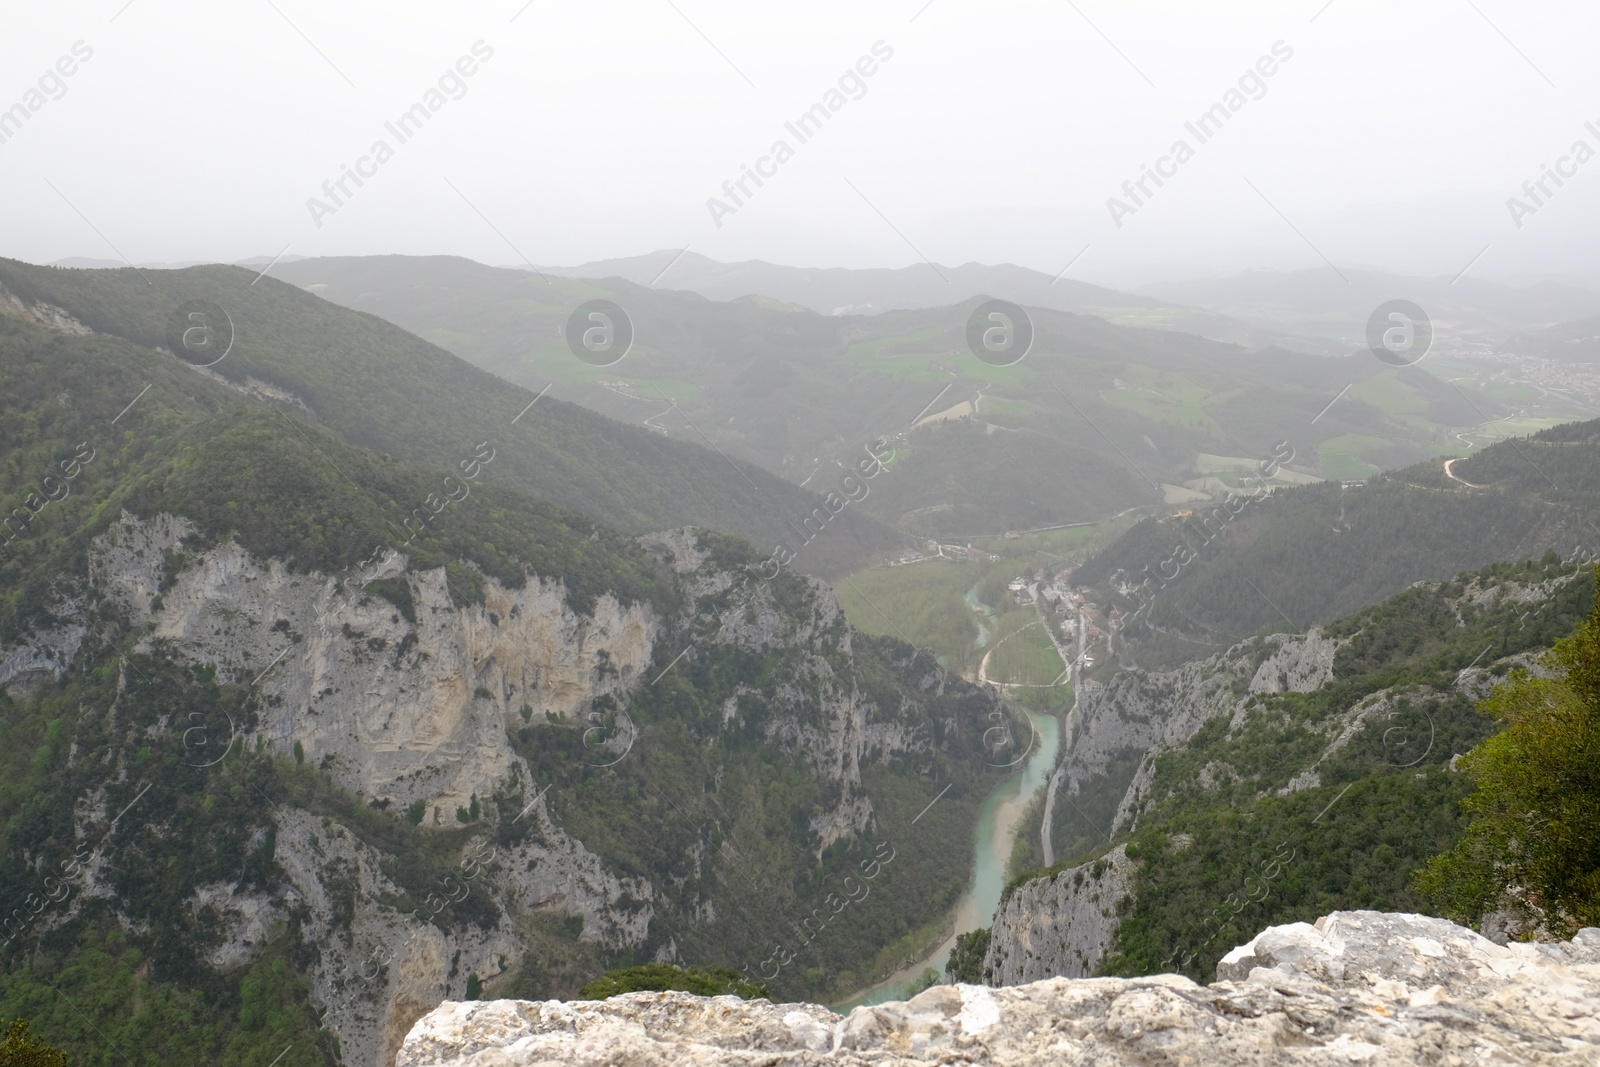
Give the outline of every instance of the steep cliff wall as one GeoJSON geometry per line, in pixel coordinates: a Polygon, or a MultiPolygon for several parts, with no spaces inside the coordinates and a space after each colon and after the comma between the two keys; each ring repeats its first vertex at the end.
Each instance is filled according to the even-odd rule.
{"type": "Polygon", "coordinates": [[[622,604],[603,595],[588,615],[572,611],[560,582],[531,575],[520,589],[507,589],[491,577],[483,578],[483,603],[464,603],[450,591],[443,568],[414,574],[401,554],[390,550],[368,574],[372,581],[404,584],[404,607],[375,594],[352,592],[330,575],[290,573],[280,561],[260,561],[232,541],[167,565],[192,530],[185,521],[163,517],[147,524],[127,515],[94,546],[90,574],[126,609],[133,625],[147,630],[141,651],[160,643],[183,662],[217,665],[221,680],[252,681],[263,695],[261,717],[249,736],[288,752],[298,744],[305,757],[364,799],[406,807],[418,800],[449,815],[517,773],[505,725],[523,704],[576,720],[598,697],[634,686],[651,659],[660,624],[648,604],[622,604]]]}
{"type": "Polygon", "coordinates": [[[1121,845],[1100,859],[1060,871],[1052,876],[1033,879],[1016,888],[1002,903],[994,919],[989,949],[983,964],[984,981],[991,986],[1011,986],[1054,976],[1077,978],[1092,975],[1115,936],[1119,922],[1117,906],[1132,890],[1134,865],[1121,845]]]}
{"type": "MultiPolygon", "coordinates": [[[[463,596],[444,567],[415,569],[401,552],[380,553],[355,578],[294,569],[228,541],[208,542],[186,518],[124,514],[90,544],[84,576],[63,581],[49,624],[0,649],[0,674],[14,695],[90,672],[113,697],[93,725],[113,742],[95,757],[100,784],[74,796],[76,836],[92,844],[81,893],[36,922],[42,934],[109,907],[136,934],[149,922],[128,912],[128,858],[155,834],[176,842],[187,831],[170,807],[138,806],[154,751],[172,752],[188,772],[210,773],[252,812],[217,873],[187,882],[177,906],[183,930],[168,933],[216,973],[236,973],[291,934],[316,1012],[351,1067],[389,1065],[410,1025],[444,998],[466,996],[470,983],[514,980],[529,959],[528,922],[552,923],[594,956],[675,958],[686,935],[717,941],[731,911],[752,963],[768,948],[743,928],[753,925],[740,846],[765,822],[695,826],[689,857],[673,853],[665,866],[621,839],[615,821],[593,819],[580,798],[643,792],[660,799],[677,834],[679,751],[710,752],[708,795],[736,762],[759,787],[768,766],[782,766],[786,796],[812,799],[804,823],[779,805],[791,841],[762,840],[763,862],[810,871],[835,844],[872,828],[878,818],[863,773],[910,757],[924,765],[953,738],[974,745],[994,699],[947,676],[914,650],[872,651],[868,667],[829,587],[815,579],[753,580],[727,559],[727,543],[684,529],[639,540],[676,584],[667,618],[658,603],[598,595],[578,611],[560,580],[529,573],[518,587],[469,570],[474,597],[463,596]],[[614,774],[644,730],[628,708],[655,715],[658,741],[614,774]],[[667,673],[701,670],[698,683],[661,683],[667,673]],[[135,708],[128,693],[178,687],[135,708]],[[125,639],[128,655],[105,657],[113,639],[125,639]],[[643,760],[670,770],[659,778],[640,768],[643,760]]],[[[141,916],[160,903],[140,899],[141,916]]]]}
{"type": "MultiPolygon", "coordinates": [[[[532,774],[508,744],[507,723],[524,703],[579,721],[597,698],[638,684],[661,626],[650,606],[601,597],[589,614],[572,610],[560,582],[532,576],[517,590],[484,579],[482,604],[454,599],[441,568],[414,574],[400,554],[389,552],[368,577],[404,586],[404,608],[380,596],[348,593],[332,576],[290,572],[279,562],[258,560],[231,541],[197,553],[185,550],[190,524],[165,514],[146,522],[126,514],[90,550],[89,582],[146,634],[139,646],[196,666],[215,666],[218,681],[252,682],[259,694],[253,723],[209,724],[196,760],[240,746],[295,751],[367,803],[402,810],[419,801],[430,825],[457,826],[456,811],[503,788],[532,786],[532,774]]],[[[544,800],[537,795],[524,814],[535,832],[472,867],[501,917],[487,927],[442,928],[400,909],[408,893],[385,872],[387,857],[339,823],[290,806],[272,805],[273,858],[289,885],[266,893],[220,882],[196,888],[189,905],[194,914],[210,913],[223,929],[222,943],[207,954],[219,969],[245,962],[264,944],[273,925],[294,915],[317,956],[307,975],[325,1027],[338,1035],[346,1064],[388,1064],[412,1021],[451,992],[461,994],[468,974],[490,977],[506,971],[523,953],[513,916],[544,910],[582,920],[582,937],[617,950],[642,942],[650,923],[655,890],[648,879],[618,876],[550,819],[544,800]]],[[[85,622],[41,634],[10,657],[65,668],[71,656],[41,657],[37,649],[61,646],[60,632],[83,632],[85,622]]],[[[87,896],[111,897],[112,886],[91,874],[87,896]]]]}
{"type": "Polygon", "coordinates": [[[1051,837],[1042,851],[1053,862],[1071,842],[1064,839],[1063,827],[1071,823],[1072,806],[1105,811],[1105,821],[1093,827],[1103,839],[1127,830],[1144,804],[1156,756],[1184,743],[1207,722],[1219,716],[1237,717],[1251,697],[1265,693],[1314,691],[1331,677],[1333,660],[1341,644],[1314,628],[1305,635],[1273,635],[1241,643],[1210,657],[1164,671],[1135,670],[1118,672],[1105,684],[1086,681],[1067,723],[1068,739],[1051,778],[1039,824],[1041,835],[1048,827],[1051,837]],[[1114,776],[1115,767],[1132,763],[1131,780],[1114,776]]]}

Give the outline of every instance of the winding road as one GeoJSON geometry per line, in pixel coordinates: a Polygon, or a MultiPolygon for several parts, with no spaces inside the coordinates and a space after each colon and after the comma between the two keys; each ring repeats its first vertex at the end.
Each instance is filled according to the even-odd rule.
{"type": "Polygon", "coordinates": [[[1443,469],[1448,478],[1470,488],[1487,488],[1487,487],[1471,483],[1454,474],[1452,468],[1454,463],[1458,462],[1461,457],[1444,460],[1443,469]]]}

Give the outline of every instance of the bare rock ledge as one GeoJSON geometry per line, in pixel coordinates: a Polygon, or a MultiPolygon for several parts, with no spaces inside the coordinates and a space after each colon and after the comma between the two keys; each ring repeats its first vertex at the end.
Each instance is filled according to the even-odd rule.
{"type": "Polygon", "coordinates": [[[1080,979],[1052,978],[1012,987],[936,986],[907,1002],[857,1008],[846,1018],[817,1005],[699,997],[681,993],[636,993],[598,1002],[446,1002],[415,1023],[398,1055],[397,1067],[746,1067],[788,1065],[994,1065],[1000,1067],[1103,1065],[1443,1065],[1477,1067],[1504,1064],[1600,1064],[1600,929],[1584,929],[1571,942],[1499,945],[1448,921],[1415,915],[1360,911],[1333,913],[1315,922],[1271,927],[1218,963],[1218,982],[1202,987],[1181,976],[1080,979]]]}

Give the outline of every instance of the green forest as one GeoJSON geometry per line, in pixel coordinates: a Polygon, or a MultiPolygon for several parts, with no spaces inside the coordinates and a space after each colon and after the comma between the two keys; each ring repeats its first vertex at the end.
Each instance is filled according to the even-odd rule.
{"type": "MultiPolygon", "coordinates": [[[[1497,838],[1484,829],[1467,834],[1475,813],[1498,808],[1474,797],[1485,756],[1472,754],[1504,743],[1496,725],[1510,714],[1502,691],[1481,707],[1463,683],[1468,667],[1485,672],[1482,690],[1549,646],[1568,647],[1595,600],[1595,573],[1549,552],[1542,559],[1466,572],[1447,582],[1421,585],[1326,626],[1326,635],[1341,640],[1330,681],[1314,692],[1261,694],[1248,698],[1242,716],[1213,718],[1183,745],[1156,757],[1152,789],[1134,830],[1120,839],[1137,865],[1132,893],[1120,903],[1120,927],[1099,973],[1124,976],[1174,971],[1208,982],[1221,955],[1267,926],[1314,919],[1336,909],[1437,912],[1445,908],[1462,921],[1478,921],[1487,903],[1482,892],[1470,899],[1442,888],[1469,884],[1432,859],[1456,848],[1456,866],[1482,865],[1485,845],[1511,832],[1503,816],[1497,838]]],[[[1008,888],[1088,862],[1110,847],[1104,839],[1085,842],[1048,871],[1022,874],[1008,888]]],[[[1248,663],[1268,650],[1256,640],[1233,650],[1248,663]]]]}
{"type": "Polygon", "coordinates": [[[1600,422],[1561,425],[1526,438],[1501,441],[1454,463],[1452,481],[1437,460],[1375,476],[1360,486],[1332,482],[1276,490],[1263,497],[1225,509],[1197,507],[1192,516],[1142,521],[1082,566],[1073,580],[1101,589],[1127,615],[1118,631],[1123,657],[1150,666],[1207,654],[1258,632],[1291,631],[1333,621],[1421,581],[1436,581],[1498,561],[1535,557],[1551,548],[1564,558],[1600,557],[1600,525],[1591,518],[1600,506],[1600,422]]]}
{"type": "MultiPolygon", "coordinates": [[[[232,326],[233,348],[208,372],[297,419],[322,426],[350,445],[452,473],[485,441],[497,452],[490,479],[634,535],[695,523],[744,537],[764,547],[790,536],[782,520],[808,514],[822,500],[753,465],[732,463],[716,452],[605,418],[576,405],[512,385],[373,315],[350,311],[269,276],[252,285],[253,271],[218,265],[159,272],[54,270],[0,258],[0,285],[27,302],[41,301],[64,310],[103,338],[121,338],[139,347],[148,366],[159,348],[171,350],[172,315],[203,302],[224,312],[232,326]]],[[[858,562],[867,553],[897,543],[892,533],[851,508],[836,518],[806,559],[824,570],[858,562]]],[[[172,402],[192,391],[198,376],[169,357],[161,375],[173,388],[172,402]]],[[[43,404],[29,409],[28,422],[52,409],[43,404]]],[[[131,399],[150,378],[145,377],[126,396],[131,399]]],[[[59,346],[85,343],[59,336],[59,346]]],[[[407,502],[404,516],[423,501],[407,502]]]]}
{"type": "MultiPolygon", "coordinates": [[[[375,851],[398,896],[364,900],[347,871],[320,871],[340,924],[364,908],[414,915],[473,848],[538,845],[522,791],[479,796],[451,818],[367,803],[300,750],[246,742],[264,707],[249,675],[186,660],[182,649],[144,637],[89,572],[90,544],[123,516],[181,515],[195,531],[158,561],[162,590],[215,546],[232,543],[295,574],[330,575],[356,601],[382,597],[413,625],[416,611],[407,577],[369,583],[366,567],[383,549],[403,550],[411,573],[442,567],[456,606],[481,602],[485,582],[559,576],[570,609],[585,612],[603,595],[648,606],[663,628],[646,685],[592,709],[608,731],[625,715],[637,731],[628,759],[599,768],[584,743],[589,727],[528,706],[505,723],[513,749],[526,760],[554,821],[619,874],[658,886],[648,938],[620,951],[584,938],[582,917],[513,909],[482,881],[424,919],[452,935],[504,925],[527,950],[494,975],[450,969],[450,996],[571,996],[609,969],[648,964],[669,941],[692,966],[731,968],[783,998],[829,999],[868,984],[956,901],[968,871],[949,862],[946,841],[965,838],[997,771],[982,760],[981,736],[995,701],[900,640],[857,633],[821,603],[822,587],[790,572],[760,578],[762,553],[738,538],[699,532],[698,551],[734,581],[696,593],[626,532],[530,493],[503,439],[450,431],[450,413],[484,401],[395,373],[395,405],[425,389],[440,407],[375,412],[398,435],[385,452],[361,446],[355,423],[288,402],[264,403],[146,346],[160,341],[156,316],[131,317],[133,290],[74,290],[70,273],[42,271],[64,288],[46,293],[109,334],[75,335],[0,314],[0,485],[14,521],[0,557],[0,643],[81,625],[81,648],[30,685],[0,688],[0,884],[8,923],[0,950],[0,1016],[29,1019],[33,1033],[82,1064],[336,1063],[340,1047],[306,976],[333,946],[308,938],[275,845],[283,812],[308,812],[375,851]],[[871,807],[869,825],[816,850],[812,821],[842,801],[842,787],[796,749],[792,730],[821,723],[822,677],[854,696],[856,710],[912,747],[864,751],[856,793],[871,807]],[[220,884],[280,901],[285,915],[242,963],[211,962],[226,933],[217,912],[196,902],[200,888],[220,884]],[[779,626],[772,643],[756,649],[720,639],[724,618],[760,605],[779,626]],[[188,759],[195,730],[224,757],[201,768],[188,759]]],[[[345,369],[323,365],[304,385],[338,382],[345,369]]],[[[659,470],[633,476],[674,490],[659,470]]],[[[643,505],[652,498],[627,487],[618,496],[643,505]]]]}

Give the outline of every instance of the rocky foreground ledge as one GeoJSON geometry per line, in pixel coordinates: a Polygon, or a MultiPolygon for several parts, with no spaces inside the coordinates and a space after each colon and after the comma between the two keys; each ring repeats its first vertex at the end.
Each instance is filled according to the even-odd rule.
{"type": "Polygon", "coordinates": [[[418,1021],[398,1054],[397,1067],[777,1067],[781,1065],[992,1065],[1002,1067],[1117,1065],[1419,1064],[1482,1067],[1499,1064],[1586,1065],[1600,1063],[1600,929],[1584,929],[1571,942],[1501,946],[1445,920],[1404,914],[1336,912],[1317,921],[1270,928],[1220,961],[1217,982],[1203,987],[1174,974],[1130,979],[1050,979],[1012,987],[936,986],[907,1002],[857,1008],[846,1018],[812,1004],[783,1004],[676,993],[635,993],[599,1002],[446,1002],[418,1021]]]}

